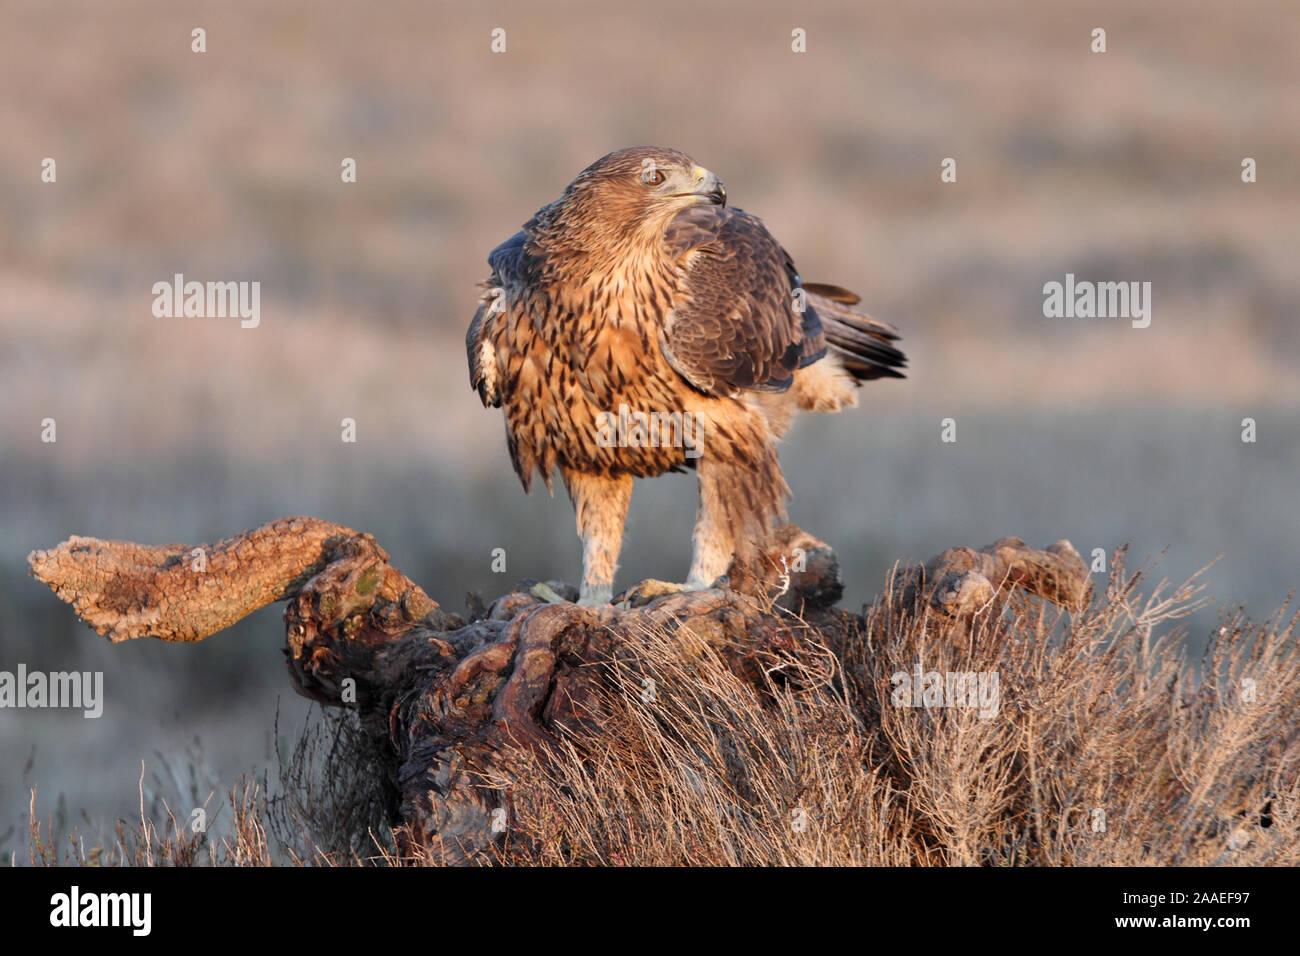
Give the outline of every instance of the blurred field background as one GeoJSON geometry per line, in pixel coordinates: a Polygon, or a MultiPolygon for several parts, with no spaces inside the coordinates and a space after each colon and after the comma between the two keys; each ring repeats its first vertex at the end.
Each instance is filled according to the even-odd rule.
{"type": "MultiPolygon", "coordinates": [[[[105,671],[104,718],[57,711],[0,712],[0,852],[23,851],[29,785],[40,782],[36,809],[93,830],[137,813],[140,764],[186,766],[198,739],[212,789],[274,761],[273,718],[290,741],[307,715],[282,673],[279,606],[197,646],[107,645],[25,573],[25,554],[77,534],[160,543],[210,541],[283,515],[310,514],[373,532],[400,568],[453,610],[469,589],[493,596],[517,576],[575,579],[581,558],[567,498],[524,497],[506,459],[500,413],[483,410],[467,385],[462,341],[487,253],[600,154],[638,142],[677,146],[723,177],[732,202],[763,217],[809,279],[845,284],[903,331],[910,378],[867,386],[858,411],[801,419],[783,451],[796,522],[837,546],[852,606],[875,595],[892,563],[1014,534],[1040,546],[1066,536],[1084,553],[1130,542],[1136,558],[1168,550],[1163,573],[1180,579],[1216,557],[1212,593],[1263,617],[1300,581],[1299,463],[1300,9],[1293,3],[934,3],[527,3],[121,3],[2,1],[0,21],[0,669],[105,671]],[[1042,285],[1070,271],[1080,279],[1151,281],[1153,324],[1042,318],[1042,285]],[[179,271],[189,279],[261,281],[261,327],[244,331],[234,319],[154,319],[151,286],[179,271]],[[939,183],[939,161],[956,157],[958,183],[939,183]],[[358,444],[339,442],[341,418],[358,420],[358,444]],[[490,573],[490,550],[507,548],[508,574],[490,573]],[[1259,161],[1259,183],[1240,182],[1243,156],[1259,161]],[[1089,32],[1107,29],[1109,53],[1091,54],[1089,32]],[[340,183],[342,157],[358,160],[358,183],[340,183]],[[957,444],[939,442],[943,417],[958,419],[957,444]],[[489,52],[491,28],[506,28],[508,52],[489,52]],[[1258,444],[1239,441],[1245,416],[1258,420],[1258,444]],[[208,53],[189,52],[193,27],[206,28],[208,53]],[[790,53],[792,28],[807,30],[807,54],[790,53]],[[57,419],[57,444],[39,441],[44,417],[57,419]],[[57,159],[57,184],[39,181],[45,156],[57,159]]],[[[671,476],[637,485],[620,582],[685,576],[694,508],[694,478],[671,476]]],[[[1198,615],[1187,638],[1194,655],[1216,617],[1198,615]]]]}

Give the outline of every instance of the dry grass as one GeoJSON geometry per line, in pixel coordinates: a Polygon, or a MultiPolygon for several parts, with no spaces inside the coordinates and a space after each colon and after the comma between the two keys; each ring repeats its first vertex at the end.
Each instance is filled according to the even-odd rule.
{"type": "Polygon", "coordinates": [[[984,622],[959,641],[932,620],[897,622],[877,616],[846,652],[846,668],[860,712],[876,729],[874,753],[913,812],[916,860],[952,864],[1123,865],[1294,864],[1300,857],[1297,841],[1297,708],[1300,704],[1300,655],[1295,636],[1296,615],[1284,606],[1269,620],[1253,627],[1240,612],[1225,615],[1197,671],[1178,652],[1185,635],[1176,623],[1203,602],[1197,578],[1171,592],[1164,581],[1145,597],[1138,590],[1144,574],[1127,574],[1120,556],[1103,599],[1073,619],[1027,603],[1000,619],[984,622]],[[914,669],[919,659],[927,671],[996,671],[1002,691],[998,716],[984,721],[970,710],[892,707],[889,674],[914,669]],[[1248,679],[1255,681],[1253,703],[1246,692],[1248,679]]]}
{"type": "Polygon", "coordinates": [[[354,711],[325,711],[323,720],[306,728],[287,760],[280,761],[280,792],[266,804],[269,827],[288,861],[296,865],[355,865],[381,860],[395,849],[391,830],[386,824],[386,806],[395,798],[376,783],[388,779],[384,766],[362,732],[354,711]]]}
{"type": "Polygon", "coordinates": [[[89,846],[77,827],[69,833],[56,826],[52,818],[41,821],[35,812],[36,788],[31,791],[29,815],[29,862],[35,866],[120,866],[143,867],[240,866],[269,866],[275,862],[265,827],[266,802],[263,787],[244,778],[226,795],[234,820],[231,835],[212,838],[209,831],[195,832],[187,819],[178,819],[170,807],[164,805],[161,813],[152,816],[145,812],[143,793],[144,769],[142,765],[141,812],[138,822],[118,819],[113,841],[98,841],[89,846]],[[53,835],[57,832],[65,833],[62,842],[53,835]]]}
{"type": "MultiPolygon", "coordinates": [[[[884,603],[831,638],[791,616],[789,649],[772,655],[758,691],[732,673],[712,648],[679,633],[645,632],[635,661],[607,662],[608,679],[591,725],[567,730],[552,755],[517,752],[515,780],[489,780],[511,813],[497,861],[525,865],[1291,865],[1300,864],[1300,713],[1300,649],[1290,606],[1253,625],[1239,612],[1225,614],[1199,666],[1181,656],[1182,620],[1205,600],[1197,577],[1175,590],[1164,582],[1142,595],[1146,571],[1127,572],[1120,554],[1104,594],[1082,613],[1072,616],[1032,601],[1010,605],[963,629],[927,615],[895,615],[884,603]],[[891,676],[917,670],[996,673],[1000,691],[995,712],[984,718],[972,708],[895,706],[891,676]]],[[[397,857],[392,831],[378,823],[383,798],[371,791],[365,744],[349,719],[339,717],[301,742],[280,773],[285,794],[268,802],[256,783],[232,793],[233,833],[220,841],[185,835],[168,810],[161,830],[145,815],[142,777],[140,825],[120,828],[113,849],[81,850],[75,832],[64,862],[130,865],[262,865],[272,862],[269,829],[292,864],[420,864],[428,859],[397,857]]],[[[56,863],[57,854],[32,814],[32,863],[56,863]]]]}
{"type": "Polygon", "coordinates": [[[717,865],[902,864],[912,858],[905,841],[911,828],[906,809],[868,758],[868,740],[839,678],[839,662],[811,629],[792,623],[802,633],[801,650],[771,661],[762,699],[705,645],[684,648],[679,640],[660,632],[645,632],[636,666],[611,665],[611,685],[597,705],[606,715],[594,736],[567,734],[554,760],[544,761],[520,752],[524,778],[538,782],[526,789],[495,781],[512,803],[512,827],[506,852],[511,861],[547,865],[578,863],[605,865],[717,865]]]}
{"type": "Polygon", "coordinates": [[[156,756],[163,774],[155,771],[147,786],[145,768],[141,765],[139,818],[135,821],[117,820],[112,840],[87,844],[78,827],[68,831],[65,811],[41,821],[36,814],[36,789],[31,790],[29,812],[29,859],[32,865],[192,866],[361,865],[381,860],[393,850],[392,832],[384,823],[384,794],[374,783],[384,776],[372,748],[366,745],[353,712],[328,711],[320,721],[308,726],[287,755],[279,753],[277,793],[268,795],[268,781],[243,778],[225,795],[224,806],[213,806],[216,791],[198,743],[188,750],[184,772],[179,775],[161,754],[156,756]],[[187,805],[201,806],[209,815],[204,828],[197,833],[188,818],[179,819],[162,792],[170,792],[187,805]],[[65,833],[63,845],[53,836],[65,833]]]}

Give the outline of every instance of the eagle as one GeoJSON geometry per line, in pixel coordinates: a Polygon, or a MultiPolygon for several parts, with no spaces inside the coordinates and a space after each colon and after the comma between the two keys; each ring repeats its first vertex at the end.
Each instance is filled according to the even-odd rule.
{"type": "Polygon", "coordinates": [[[855,309],[860,297],[837,286],[802,281],[789,255],[758,218],[728,203],[723,181],[677,149],[636,147],[615,151],[595,161],[488,257],[489,268],[466,339],[470,381],[484,405],[503,409],[509,454],[526,494],[536,473],[550,491],[557,470],[573,502],[584,557],[579,603],[593,605],[610,602],[634,479],[694,469],[700,485],[692,561],[683,589],[716,587],[737,558],[749,560],[783,517],[790,494],[776,452],[796,410],[832,412],[857,404],[856,389],[866,380],[903,377],[897,329],[855,309]]]}

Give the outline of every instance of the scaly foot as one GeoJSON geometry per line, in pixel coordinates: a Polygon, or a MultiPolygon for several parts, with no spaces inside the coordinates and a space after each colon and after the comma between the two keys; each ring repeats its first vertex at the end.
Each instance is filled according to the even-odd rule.
{"type": "Polygon", "coordinates": [[[689,581],[685,583],[668,582],[656,579],[647,579],[629,588],[621,595],[616,603],[618,607],[627,608],[641,607],[660,597],[685,592],[707,590],[714,586],[725,586],[726,581],[725,577],[711,585],[689,581]]]}

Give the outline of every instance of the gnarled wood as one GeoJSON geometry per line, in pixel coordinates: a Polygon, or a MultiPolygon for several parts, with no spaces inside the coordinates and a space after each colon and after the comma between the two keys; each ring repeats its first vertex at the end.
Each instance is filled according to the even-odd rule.
{"type": "Polygon", "coordinates": [[[306,517],[290,517],[221,540],[215,544],[146,546],[128,542],[74,536],[53,549],[33,551],[27,558],[32,575],[46,583],[98,633],[116,642],[147,636],[166,641],[197,641],[226,628],[264,605],[296,596],[306,581],[338,559],[335,551],[352,545],[358,538],[367,539],[376,559],[370,566],[382,567],[383,587],[369,599],[401,597],[403,608],[417,617],[437,606],[419,588],[386,564],[388,555],[369,537],[337,524],[306,517]]]}
{"type": "Polygon", "coordinates": [[[1072,610],[1080,610],[1087,605],[1091,594],[1091,585],[1087,567],[1069,541],[1062,539],[1044,550],[1032,549],[1019,538],[1007,537],[978,550],[966,547],[949,548],[921,567],[908,570],[894,583],[903,603],[910,606],[922,603],[949,618],[974,614],[991,605],[997,597],[1015,586],[1072,610]]]}
{"type": "MultiPolygon", "coordinates": [[[[364,728],[390,772],[385,781],[393,818],[407,838],[450,862],[466,862],[491,851],[499,838],[490,821],[500,796],[485,781],[509,772],[506,755],[517,747],[546,752],[562,727],[579,732],[598,718],[600,689],[609,685],[610,666],[635,665],[646,632],[672,633],[687,656],[707,644],[740,677],[760,691],[771,656],[793,640],[791,608],[827,638],[840,638],[862,618],[833,608],[843,589],[831,547],[790,524],[778,530],[756,568],[732,568],[734,590],[683,592],[652,598],[640,607],[582,607],[567,601],[548,603],[542,598],[574,594],[572,587],[553,581],[545,589],[527,583],[465,619],[443,610],[395,567],[372,536],[330,523],[302,517],[283,519],[203,548],[207,569],[196,571],[191,546],[155,547],[78,537],[28,557],[32,572],[99,632],[115,642],[149,635],[167,641],[200,641],[269,602],[286,599],[286,658],[296,690],[328,705],[357,707],[364,728]]],[[[951,617],[971,616],[1014,587],[1076,609],[1089,599],[1088,570],[1067,541],[1041,551],[1008,537],[984,549],[952,548],[922,567],[904,571],[880,609],[908,613],[926,607],[951,617]]]]}

